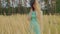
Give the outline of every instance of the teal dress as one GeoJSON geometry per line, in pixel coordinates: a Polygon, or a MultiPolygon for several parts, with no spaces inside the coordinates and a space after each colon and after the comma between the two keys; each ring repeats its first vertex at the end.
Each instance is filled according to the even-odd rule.
{"type": "Polygon", "coordinates": [[[40,34],[40,27],[37,20],[36,13],[35,11],[32,11],[31,19],[30,24],[30,29],[33,30],[34,33],[36,34],[40,34]]]}

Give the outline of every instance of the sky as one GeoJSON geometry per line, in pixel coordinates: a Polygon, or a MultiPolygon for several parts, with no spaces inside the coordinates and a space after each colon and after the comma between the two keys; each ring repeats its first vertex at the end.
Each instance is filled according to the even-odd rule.
{"type": "MultiPolygon", "coordinates": [[[[15,1],[10,0],[10,6],[13,7],[17,7],[19,3],[19,1],[19,0],[13,0],[15,1]]],[[[28,2],[27,1],[24,5],[24,2],[25,0],[20,0],[20,2],[22,2],[22,6],[30,7],[29,2],[29,1],[27,0],[28,2]],[[25,6],[25,4],[26,4],[26,5],[25,6]]],[[[7,0],[1,0],[2,7],[6,7],[8,2],[5,1],[7,0]]]]}
{"type": "MultiPolygon", "coordinates": [[[[19,0],[16,0],[12,2],[12,0],[10,0],[10,6],[13,7],[17,7],[19,3],[19,0]]],[[[8,2],[5,1],[7,0],[1,0],[2,7],[6,7],[8,2]]]]}
{"type": "MultiPolygon", "coordinates": [[[[18,4],[19,4],[19,0],[14,0],[14,1],[10,0],[10,7],[14,7],[15,8],[15,7],[18,7],[18,4]]],[[[20,0],[20,2],[23,2],[21,3],[22,4],[22,6],[25,6],[25,7],[30,7],[30,4],[29,4],[30,3],[29,0],[20,0]],[[24,2],[24,1],[26,1],[24,2]],[[25,2],[27,2],[25,3],[25,2]]],[[[6,2],[6,0],[1,0],[1,3],[2,3],[2,7],[9,7],[7,5],[8,2],[6,2]]],[[[43,0],[40,0],[42,6],[41,7],[45,7],[43,6],[44,2],[42,2],[43,0]]],[[[39,1],[39,0],[38,0],[39,1]]]]}

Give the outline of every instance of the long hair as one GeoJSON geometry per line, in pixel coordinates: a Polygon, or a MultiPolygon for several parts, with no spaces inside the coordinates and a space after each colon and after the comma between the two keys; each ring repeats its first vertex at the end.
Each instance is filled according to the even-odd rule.
{"type": "Polygon", "coordinates": [[[35,4],[35,0],[30,0],[30,5],[33,11],[36,9],[32,6],[35,4]]]}
{"type": "Polygon", "coordinates": [[[33,7],[36,12],[37,16],[37,19],[41,27],[41,34],[43,31],[43,15],[41,10],[41,6],[39,5],[42,5],[38,3],[38,0],[31,0],[31,8],[34,3],[34,7],[33,7]]]}
{"type": "Polygon", "coordinates": [[[40,22],[41,30],[41,34],[43,34],[43,14],[41,10],[41,5],[40,7],[41,3],[40,5],[37,0],[35,0],[35,6],[34,4],[37,15],[38,21],[40,22]]]}

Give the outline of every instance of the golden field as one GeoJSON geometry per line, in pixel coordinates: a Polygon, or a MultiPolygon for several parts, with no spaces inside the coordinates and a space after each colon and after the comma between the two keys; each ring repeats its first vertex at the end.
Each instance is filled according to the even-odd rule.
{"type": "MultiPolygon", "coordinates": [[[[22,15],[18,14],[16,15],[6,16],[0,15],[0,34],[30,34],[29,27],[29,22],[26,15],[22,15]]],[[[55,15],[47,16],[49,15],[44,15],[43,17],[43,21],[44,29],[43,27],[44,31],[43,29],[43,34],[60,34],[60,16],[59,15],[55,15]]],[[[33,34],[33,32],[31,33],[33,34]]]]}

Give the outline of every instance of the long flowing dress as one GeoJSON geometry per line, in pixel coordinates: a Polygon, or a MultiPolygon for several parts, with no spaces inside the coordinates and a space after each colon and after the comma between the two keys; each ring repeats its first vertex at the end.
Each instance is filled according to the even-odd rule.
{"type": "Polygon", "coordinates": [[[36,12],[34,11],[32,11],[31,19],[30,24],[30,29],[33,30],[34,33],[36,34],[40,34],[40,27],[37,20],[36,12]]]}

